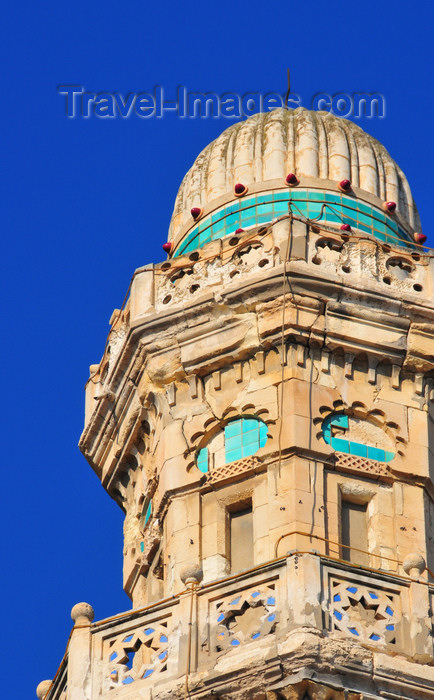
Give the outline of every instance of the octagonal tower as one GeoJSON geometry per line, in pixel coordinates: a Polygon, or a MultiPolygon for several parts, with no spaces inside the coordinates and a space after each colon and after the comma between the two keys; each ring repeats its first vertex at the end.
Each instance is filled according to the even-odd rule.
{"type": "MultiPolygon", "coordinates": [[[[324,113],[276,110],[230,127],[200,154],[179,188],[169,233],[169,259],[135,271],[127,304],[112,314],[111,329],[101,363],[91,366],[86,391],[86,419],[80,447],[109,494],[124,511],[124,586],[134,609],[114,619],[85,624],[73,632],[84,672],[71,671],[65,698],[170,696],[334,699],[434,697],[431,603],[434,559],[433,530],[433,267],[423,243],[418,214],[405,176],[383,146],[352,123],[324,113]]],[[[56,683],[46,697],[55,698],[56,683]]]]}

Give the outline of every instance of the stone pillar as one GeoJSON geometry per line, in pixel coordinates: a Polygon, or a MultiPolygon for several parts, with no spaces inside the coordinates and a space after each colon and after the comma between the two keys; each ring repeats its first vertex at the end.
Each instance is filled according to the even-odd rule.
{"type": "Polygon", "coordinates": [[[71,609],[71,617],[74,622],[74,626],[70,640],[68,654],[68,681],[67,700],[91,700],[91,623],[94,617],[94,612],[92,607],[86,603],[78,603],[71,609]]]}
{"type": "Polygon", "coordinates": [[[201,568],[196,564],[188,564],[181,571],[180,577],[186,588],[188,593],[180,597],[179,618],[181,621],[181,629],[179,653],[178,658],[178,675],[181,676],[185,675],[185,691],[188,692],[188,680],[189,674],[196,672],[198,660],[197,656],[198,652],[197,597],[196,590],[203,578],[203,573],[201,568]]]}
{"type": "Polygon", "coordinates": [[[406,573],[413,579],[410,585],[409,593],[410,603],[410,636],[412,644],[412,651],[413,657],[422,663],[427,663],[432,661],[433,653],[432,630],[432,625],[430,607],[430,592],[428,587],[424,582],[420,582],[420,578],[425,570],[426,566],[425,560],[420,553],[412,553],[407,555],[403,562],[403,567],[406,573]]]}
{"type": "Polygon", "coordinates": [[[321,565],[320,558],[312,554],[295,554],[287,558],[288,596],[289,628],[302,627],[312,627],[318,630],[322,629],[321,593],[322,589],[321,578],[321,565]]]}

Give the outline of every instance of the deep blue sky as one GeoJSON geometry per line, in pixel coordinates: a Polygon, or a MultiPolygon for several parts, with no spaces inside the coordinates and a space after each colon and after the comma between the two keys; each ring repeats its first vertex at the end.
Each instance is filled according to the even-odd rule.
{"type": "Polygon", "coordinates": [[[180,119],[171,114],[161,119],[66,119],[63,98],[56,91],[57,84],[78,83],[90,91],[151,92],[158,83],[173,97],[178,84],[192,91],[227,92],[285,92],[287,65],[291,68],[293,90],[302,95],[306,107],[315,92],[382,92],[386,101],[386,118],[356,121],[385,145],[409,178],[428,237],[432,192],[432,66],[431,5],[402,2],[283,2],[136,2],[16,2],[3,9],[1,98],[2,130],[1,186],[4,253],[2,272],[2,419],[3,435],[2,658],[8,661],[2,680],[4,698],[33,698],[38,681],[53,677],[63,653],[71,625],[70,609],[78,600],[92,603],[98,619],[127,609],[130,603],[122,590],[122,512],[104,491],[77,448],[83,421],[84,386],[90,364],[100,361],[112,311],[121,304],[135,267],[160,260],[179,181],[201,149],[233,122],[222,119],[180,119]]]}

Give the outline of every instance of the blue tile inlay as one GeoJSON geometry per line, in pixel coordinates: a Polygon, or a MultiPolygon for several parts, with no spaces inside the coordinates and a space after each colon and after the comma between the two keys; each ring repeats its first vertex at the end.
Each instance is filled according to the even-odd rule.
{"type": "Polygon", "coordinates": [[[394,457],[395,453],[371,446],[356,442],[340,437],[336,437],[332,435],[332,427],[336,427],[345,430],[349,428],[348,416],[343,413],[335,413],[327,417],[322,424],[322,431],[323,437],[326,443],[331,445],[332,448],[339,452],[372,459],[376,461],[387,462],[391,461],[394,457]]]}
{"type": "Polygon", "coordinates": [[[288,206],[291,201],[294,215],[312,219],[316,217],[319,222],[348,223],[353,227],[371,234],[376,238],[394,245],[412,247],[413,243],[407,233],[397,225],[391,216],[377,208],[362,203],[357,199],[319,190],[300,190],[296,189],[248,196],[223,207],[202,219],[185,237],[175,252],[174,257],[186,254],[212,240],[218,239],[233,233],[238,228],[246,228],[268,222],[288,212],[288,206]]]}

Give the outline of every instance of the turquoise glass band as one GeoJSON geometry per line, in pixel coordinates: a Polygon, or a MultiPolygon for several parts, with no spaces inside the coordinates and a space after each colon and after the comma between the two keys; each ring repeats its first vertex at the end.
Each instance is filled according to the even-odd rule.
{"type": "Polygon", "coordinates": [[[407,233],[399,226],[394,218],[378,208],[365,203],[355,198],[335,193],[310,189],[302,190],[298,189],[288,189],[243,197],[222,207],[205,217],[188,233],[175,250],[174,257],[187,254],[211,241],[232,234],[239,228],[246,229],[268,223],[277,218],[288,213],[290,207],[294,216],[325,223],[336,224],[348,224],[353,228],[372,235],[378,240],[393,245],[412,247],[413,242],[407,233]]]}

